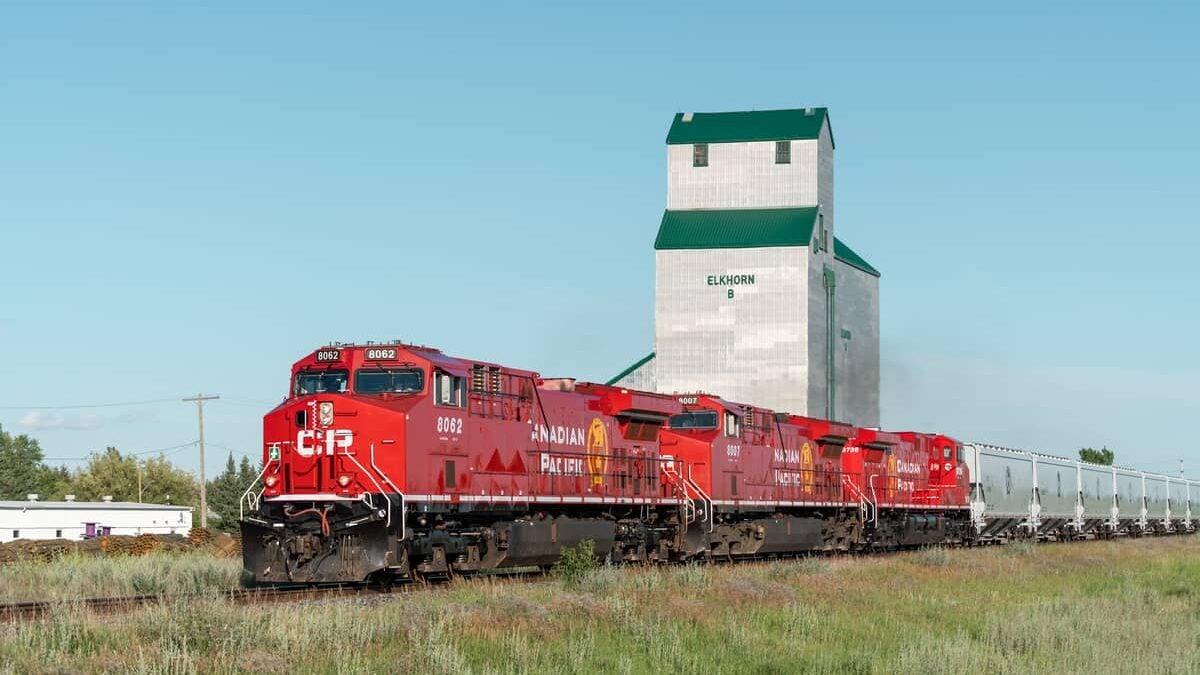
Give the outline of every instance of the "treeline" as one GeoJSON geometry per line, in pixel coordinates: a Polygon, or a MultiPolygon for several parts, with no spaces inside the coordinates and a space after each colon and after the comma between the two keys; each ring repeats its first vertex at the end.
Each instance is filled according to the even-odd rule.
{"type": "MultiPolygon", "coordinates": [[[[199,482],[191,473],[175,466],[163,456],[145,459],[122,453],[115,447],[107,447],[103,452],[93,453],[82,467],[72,471],[63,466],[50,466],[45,463],[44,454],[37,440],[27,435],[11,435],[0,426],[0,500],[25,500],[29,494],[37,494],[42,501],[59,501],[72,493],[78,501],[98,501],[109,495],[113,501],[184,505],[196,508],[195,523],[199,523],[199,482]],[[141,492],[139,496],[139,463],[141,492]]],[[[239,500],[246,489],[257,476],[259,469],[246,456],[237,464],[230,453],[222,473],[207,482],[207,492],[210,526],[232,532],[238,529],[239,500]]]]}

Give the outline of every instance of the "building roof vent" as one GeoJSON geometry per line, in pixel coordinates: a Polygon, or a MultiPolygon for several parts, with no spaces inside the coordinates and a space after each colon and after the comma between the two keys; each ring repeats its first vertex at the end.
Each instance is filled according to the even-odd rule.
{"type": "Polygon", "coordinates": [[[804,111],[805,116],[813,116],[814,114],[814,108],[810,107],[806,107],[804,111]]]}
{"type": "Polygon", "coordinates": [[[39,495],[35,493],[31,493],[27,494],[27,500],[31,502],[35,502],[39,500],[39,495]]]}
{"type": "Polygon", "coordinates": [[[64,501],[69,502],[74,502],[76,498],[77,497],[73,494],[68,494],[64,496],[64,501]]]}
{"type": "Polygon", "coordinates": [[[113,501],[113,497],[111,495],[107,495],[102,497],[102,501],[107,503],[111,503],[113,501]]]}
{"type": "Polygon", "coordinates": [[[688,123],[692,122],[695,114],[691,112],[683,113],[682,120],[683,123],[688,123]]]}

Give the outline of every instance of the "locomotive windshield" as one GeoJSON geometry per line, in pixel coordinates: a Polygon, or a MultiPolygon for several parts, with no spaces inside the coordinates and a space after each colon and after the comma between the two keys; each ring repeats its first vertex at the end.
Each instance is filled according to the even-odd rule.
{"type": "Polygon", "coordinates": [[[310,370],[299,372],[296,376],[293,389],[293,394],[298,396],[325,393],[342,393],[346,391],[349,375],[347,370],[310,370]]]}
{"type": "Polygon", "coordinates": [[[709,410],[702,411],[686,412],[669,417],[669,427],[673,429],[712,429],[717,427],[717,412],[709,410]]]}
{"type": "Polygon", "coordinates": [[[423,371],[419,369],[407,368],[403,369],[375,370],[361,369],[355,372],[355,392],[363,394],[402,393],[420,393],[423,389],[423,371]]]}

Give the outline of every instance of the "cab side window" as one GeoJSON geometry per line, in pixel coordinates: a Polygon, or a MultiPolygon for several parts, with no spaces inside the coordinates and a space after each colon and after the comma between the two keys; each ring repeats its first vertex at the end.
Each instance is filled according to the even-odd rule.
{"type": "Polygon", "coordinates": [[[725,412],[725,435],[728,437],[741,437],[741,421],[739,417],[730,412],[725,412]]]}
{"type": "Polygon", "coordinates": [[[442,406],[461,407],[465,406],[465,378],[452,375],[439,371],[435,371],[434,378],[435,403],[442,406]]]}

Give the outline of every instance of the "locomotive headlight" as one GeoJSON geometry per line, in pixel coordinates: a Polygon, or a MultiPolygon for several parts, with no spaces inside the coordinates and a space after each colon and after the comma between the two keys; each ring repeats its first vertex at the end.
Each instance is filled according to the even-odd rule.
{"type": "Polygon", "coordinates": [[[332,402],[326,401],[318,404],[318,421],[321,426],[330,426],[333,422],[334,411],[332,402]]]}
{"type": "Polygon", "coordinates": [[[265,486],[269,488],[274,486],[277,483],[278,479],[275,475],[267,475],[263,480],[265,486]]]}
{"type": "Polygon", "coordinates": [[[347,474],[338,475],[337,482],[340,486],[344,488],[348,486],[353,478],[347,474]]]}

